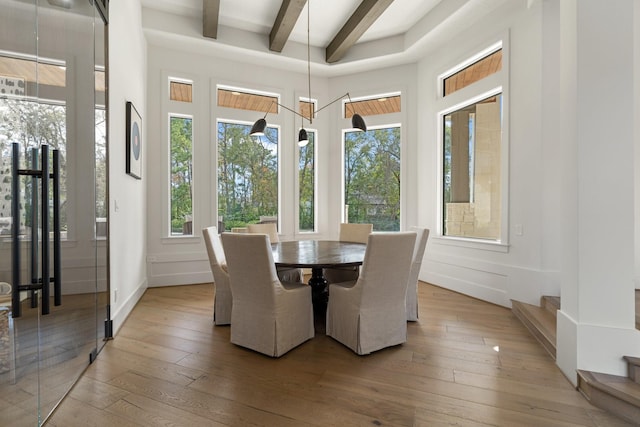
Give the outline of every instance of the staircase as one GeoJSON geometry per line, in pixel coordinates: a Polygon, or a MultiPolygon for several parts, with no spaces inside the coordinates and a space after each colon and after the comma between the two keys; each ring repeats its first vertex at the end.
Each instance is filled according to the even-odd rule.
{"type": "MultiPolygon", "coordinates": [[[[640,425],[640,358],[624,356],[628,369],[628,376],[624,377],[589,371],[578,370],[578,389],[591,404],[618,416],[634,424],[640,425]]],[[[540,306],[523,303],[518,301],[512,301],[512,312],[524,325],[549,353],[555,360],[556,356],[556,313],[560,306],[560,297],[542,296],[540,306]]]]}

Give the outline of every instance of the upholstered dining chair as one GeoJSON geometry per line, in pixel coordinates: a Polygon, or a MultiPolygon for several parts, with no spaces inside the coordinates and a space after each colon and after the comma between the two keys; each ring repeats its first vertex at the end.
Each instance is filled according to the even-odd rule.
{"type": "Polygon", "coordinates": [[[384,232],[370,234],[361,271],[357,281],[329,284],[329,298],[326,317],[326,333],[361,356],[383,348],[404,343],[407,338],[406,303],[407,282],[412,261],[416,237],[416,232],[384,232]]]}
{"type": "Polygon", "coordinates": [[[310,286],[301,283],[281,282],[278,278],[268,237],[264,234],[223,233],[221,237],[226,257],[233,297],[233,306],[231,322],[231,343],[248,348],[273,357],[279,357],[293,348],[314,337],[314,323],[310,286]]]}
{"type": "Polygon", "coordinates": [[[407,314],[407,321],[417,321],[419,316],[417,292],[418,278],[430,230],[425,228],[414,227],[410,227],[410,231],[416,232],[416,238],[407,288],[406,304],[407,314]]]}
{"type": "MultiPolygon", "coordinates": [[[[373,232],[373,224],[365,223],[341,223],[340,225],[339,240],[343,242],[367,243],[369,235],[373,232]]],[[[324,270],[324,275],[329,283],[335,283],[347,281],[357,280],[359,274],[360,268],[359,266],[353,266],[349,267],[343,267],[329,268],[324,270]]]]}
{"type": "Polygon", "coordinates": [[[217,325],[227,325],[231,323],[232,297],[224,252],[220,238],[218,234],[217,227],[213,226],[202,229],[202,231],[214,280],[215,288],[213,321],[217,325]]]}
{"type": "MultiPolygon", "coordinates": [[[[271,243],[275,243],[279,242],[279,236],[277,230],[277,224],[269,222],[270,223],[250,224],[247,225],[247,233],[259,233],[268,235],[271,243]]],[[[282,281],[293,282],[302,282],[304,279],[304,275],[302,269],[281,267],[277,268],[278,276],[282,281]]]]}

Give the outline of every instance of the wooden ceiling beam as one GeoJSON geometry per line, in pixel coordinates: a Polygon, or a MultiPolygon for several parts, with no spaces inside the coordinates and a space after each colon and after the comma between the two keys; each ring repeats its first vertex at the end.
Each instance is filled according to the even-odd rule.
{"type": "Polygon", "coordinates": [[[219,18],[219,14],[220,0],[203,0],[203,36],[210,38],[217,39],[218,24],[219,18]]]}
{"type": "Polygon", "coordinates": [[[283,0],[279,11],[269,36],[269,50],[277,52],[281,52],[289,37],[291,32],[295,25],[303,9],[308,0],[283,0]]]}
{"type": "Polygon", "coordinates": [[[394,0],[363,0],[356,10],[334,38],[326,49],[326,62],[331,63],[339,61],[364,33],[387,8],[394,0]]]}

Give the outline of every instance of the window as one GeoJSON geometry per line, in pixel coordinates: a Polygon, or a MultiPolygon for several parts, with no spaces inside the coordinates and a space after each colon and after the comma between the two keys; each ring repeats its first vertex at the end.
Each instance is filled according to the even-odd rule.
{"type": "Polygon", "coordinates": [[[400,231],[400,164],[401,130],[399,126],[394,126],[361,132],[346,132],[344,139],[344,191],[345,215],[348,222],[359,223],[373,223],[375,231],[400,231]]]}
{"type": "Polygon", "coordinates": [[[315,171],[315,148],[316,132],[306,128],[308,134],[309,142],[306,146],[299,148],[299,165],[298,169],[299,179],[299,230],[303,232],[311,232],[315,231],[315,171]]]}
{"type": "Polygon", "coordinates": [[[255,111],[267,113],[278,113],[278,97],[273,95],[251,93],[251,92],[243,89],[220,87],[217,88],[217,106],[250,111],[255,111]]]}
{"type": "MultiPolygon", "coordinates": [[[[42,144],[48,144],[51,149],[59,150],[60,157],[60,222],[63,240],[68,237],[70,231],[68,216],[77,200],[69,200],[67,188],[68,165],[67,140],[67,106],[61,88],[66,88],[66,62],[51,60],[47,62],[30,57],[13,57],[2,54],[0,58],[0,102],[0,216],[0,235],[10,233],[11,219],[11,143],[16,142],[20,144],[21,168],[41,169],[40,154],[34,164],[33,157],[42,144]],[[32,96],[37,93],[40,99],[35,100],[32,96]],[[22,77],[8,77],[18,75],[22,77]]],[[[27,234],[33,225],[32,218],[28,213],[32,210],[32,193],[37,190],[31,178],[23,178],[21,185],[24,190],[20,195],[21,201],[20,234],[27,234]]]]}
{"type": "Polygon", "coordinates": [[[279,128],[268,126],[265,131],[265,135],[260,137],[253,137],[249,135],[251,125],[219,120],[217,126],[218,160],[218,216],[222,216],[225,230],[230,230],[235,227],[243,227],[250,223],[258,223],[261,216],[278,216],[278,154],[279,128]]]}
{"type": "Polygon", "coordinates": [[[504,165],[508,158],[503,139],[504,98],[503,93],[504,77],[502,59],[503,51],[500,43],[458,67],[453,71],[442,76],[442,99],[439,103],[446,109],[440,114],[442,142],[442,236],[479,239],[491,242],[501,242],[504,236],[505,200],[504,165]],[[459,91],[453,101],[449,101],[448,95],[459,91]],[[446,105],[454,101],[457,105],[446,105]]]}
{"type": "Polygon", "coordinates": [[[500,94],[469,105],[444,116],[444,231],[444,235],[451,236],[500,240],[501,210],[501,170],[501,134],[502,130],[501,119],[502,97],[500,94]]]}
{"type": "Polygon", "coordinates": [[[171,235],[193,235],[193,161],[192,157],[193,149],[193,121],[191,117],[170,116],[170,186],[171,208],[171,235]]]}
{"type": "Polygon", "coordinates": [[[384,114],[397,113],[401,112],[401,95],[396,94],[386,96],[382,95],[377,97],[354,101],[345,102],[344,113],[344,118],[351,118],[354,112],[359,114],[362,116],[370,116],[384,114]]]}
{"type": "Polygon", "coordinates": [[[188,82],[170,81],[170,100],[173,101],[192,103],[192,84],[188,82]]]}
{"type": "Polygon", "coordinates": [[[496,73],[502,69],[502,48],[488,55],[466,67],[461,70],[454,73],[443,79],[443,95],[447,96],[472,84],[492,74],[496,73]]]}

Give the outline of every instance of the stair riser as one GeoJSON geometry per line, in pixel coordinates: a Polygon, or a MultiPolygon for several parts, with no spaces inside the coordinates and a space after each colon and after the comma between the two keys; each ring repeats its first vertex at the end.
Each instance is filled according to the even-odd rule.
{"type": "Polygon", "coordinates": [[[579,381],[578,388],[583,395],[595,406],[614,414],[632,423],[637,423],[640,418],[640,408],[632,405],[591,386],[579,377],[579,381]]]}
{"type": "Polygon", "coordinates": [[[556,356],[556,348],[555,343],[550,342],[536,327],[528,318],[527,315],[518,308],[516,304],[512,308],[513,314],[518,318],[529,331],[542,345],[555,360],[556,356]]]}
{"type": "Polygon", "coordinates": [[[555,299],[543,296],[541,299],[541,307],[548,311],[549,312],[555,317],[557,317],[557,312],[560,308],[556,300],[555,299]]]}
{"type": "Polygon", "coordinates": [[[640,366],[629,364],[628,367],[628,377],[635,382],[640,384],[640,366]]]}

